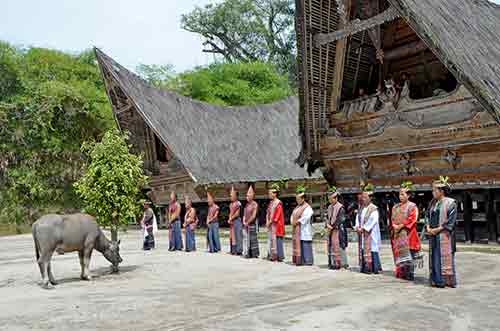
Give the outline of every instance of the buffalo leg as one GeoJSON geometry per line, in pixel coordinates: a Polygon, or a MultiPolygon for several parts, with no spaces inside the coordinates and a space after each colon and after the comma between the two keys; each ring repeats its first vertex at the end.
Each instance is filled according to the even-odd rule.
{"type": "Polygon", "coordinates": [[[57,285],[57,281],[56,281],[54,276],[52,272],[51,261],[49,261],[48,264],[48,274],[49,282],[53,285],[57,285]]]}
{"type": "Polygon", "coordinates": [[[92,249],[88,249],[86,248],[84,252],[84,258],[83,256],[84,266],[84,274],[83,279],[86,280],[91,280],[92,277],[91,276],[89,269],[90,262],[92,251],[92,249]]]}
{"type": "Polygon", "coordinates": [[[51,251],[49,252],[43,252],[39,260],[39,264],[42,276],[42,287],[45,288],[50,288],[49,283],[49,271],[48,269],[50,261],[51,256],[53,252],[51,251]]]}
{"type": "Polygon", "coordinates": [[[81,270],[81,274],[80,276],[82,280],[85,279],[85,271],[84,256],[84,252],[85,251],[81,250],[78,252],[80,264],[81,270]]]}

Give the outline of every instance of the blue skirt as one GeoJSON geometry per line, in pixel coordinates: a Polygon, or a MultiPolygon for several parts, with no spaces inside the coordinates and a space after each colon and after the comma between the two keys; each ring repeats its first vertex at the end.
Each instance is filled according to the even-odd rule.
{"type": "Polygon", "coordinates": [[[446,286],[451,287],[456,287],[457,283],[455,267],[455,253],[451,253],[453,275],[447,277],[442,274],[441,249],[441,245],[439,236],[435,236],[430,239],[429,245],[430,243],[430,280],[431,286],[444,287],[446,286]]]}
{"type": "Polygon", "coordinates": [[[221,249],[220,239],[219,234],[219,225],[217,221],[214,221],[208,225],[207,237],[208,241],[208,249],[210,253],[215,253],[220,251],[221,249]]]}
{"type": "Polygon", "coordinates": [[[243,251],[243,229],[242,222],[241,218],[237,218],[233,223],[234,238],[234,242],[231,243],[230,252],[231,254],[236,255],[241,255],[243,251]]]}
{"type": "Polygon", "coordinates": [[[277,240],[277,249],[278,261],[281,262],[285,259],[284,248],[284,241],[283,237],[279,237],[278,235],[277,240]]]}
{"type": "Polygon", "coordinates": [[[195,231],[188,225],[186,228],[186,252],[196,251],[196,250],[195,231]]]}
{"type": "Polygon", "coordinates": [[[169,242],[169,250],[173,251],[176,250],[183,250],[182,233],[181,223],[179,219],[177,219],[171,223],[171,227],[170,231],[172,231],[172,236],[170,241],[169,242]]]}
{"type": "Polygon", "coordinates": [[[312,241],[307,241],[301,240],[300,244],[301,248],[301,255],[302,265],[313,265],[314,261],[313,252],[312,241]]]}

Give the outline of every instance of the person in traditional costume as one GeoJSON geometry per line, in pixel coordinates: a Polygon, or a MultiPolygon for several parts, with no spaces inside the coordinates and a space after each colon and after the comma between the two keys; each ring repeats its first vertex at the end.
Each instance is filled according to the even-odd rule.
{"type": "Polygon", "coordinates": [[[379,252],[381,240],[379,221],[379,214],[378,207],[373,204],[371,199],[374,189],[373,184],[367,184],[363,189],[361,200],[361,204],[356,219],[355,229],[358,234],[358,255],[360,270],[363,273],[378,273],[382,270],[379,252]]]}
{"type": "Polygon", "coordinates": [[[305,265],[313,265],[314,260],[312,243],[313,237],[313,229],[312,224],[313,210],[309,204],[305,200],[305,196],[306,188],[303,186],[298,186],[296,193],[297,206],[293,211],[290,219],[293,228],[292,239],[292,261],[296,266],[305,265]]]}
{"type": "Polygon", "coordinates": [[[196,251],[196,247],[195,232],[198,222],[198,218],[196,213],[196,209],[192,207],[192,201],[190,197],[186,195],[185,200],[185,205],[186,211],[184,220],[185,234],[185,251],[188,252],[196,251]]]}
{"type": "Polygon", "coordinates": [[[255,195],[252,185],[250,185],[247,193],[246,198],[247,202],[244,209],[243,222],[243,257],[248,258],[255,258],[259,257],[259,245],[257,231],[258,222],[257,218],[258,206],[257,202],[253,200],[255,195]]]}
{"type": "Polygon", "coordinates": [[[347,269],[349,267],[347,258],[346,249],[348,245],[347,231],[345,223],[346,221],[346,214],[344,206],[338,201],[339,195],[336,186],[329,187],[328,193],[330,202],[327,213],[326,230],[327,228],[327,241],[328,263],[329,269],[337,270],[343,268],[347,269]]]}
{"type": "Polygon", "coordinates": [[[269,196],[270,202],[267,210],[266,219],[266,226],[268,230],[268,253],[267,260],[282,262],[285,258],[284,253],[284,246],[283,241],[285,233],[284,218],[283,204],[278,198],[280,190],[280,184],[274,183],[269,190],[269,196]]]}
{"type": "Polygon", "coordinates": [[[232,186],[230,196],[231,202],[229,208],[229,215],[228,222],[230,226],[230,254],[235,255],[242,255],[243,249],[243,235],[242,222],[240,214],[241,208],[241,204],[238,198],[238,192],[232,186]]]}
{"type": "Polygon", "coordinates": [[[431,286],[438,287],[456,287],[457,283],[456,277],[455,262],[456,243],[455,238],[455,228],[457,220],[457,205],[456,201],[448,196],[451,190],[448,177],[441,177],[433,183],[432,191],[434,197],[429,206],[426,217],[426,231],[429,238],[429,250],[430,254],[429,259],[430,281],[431,286]]]}
{"type": "Polygon", "coordinates": [[[402,183],[399,194],[400,202],[393,207],[391,215],[391,240],[395,266],[396,266],[395,274],[397,278],[408,280],[414,280],[415,274],[415,267],[422,264],[421,245],[417,230],[417,223],[419,215],[419,210],[415,203],[409,201],[411,193],[414,189],[413,184],[409,180],[402,183]]]}
{"type": "Polygon", "coordinates": [[[144,212],[143,216],[141,220],[141,225],[143,229],[143,250],[150,250],[155,248],[155,240],[154,236],[158,230],[158,227],[155,215],[151,207],[151,202],[147,201],[144,204],[144,212]]]}
{"type": "Polygon", "coordinates": [[[179,251],[183,249],[182,234],[182,228],[180,219],[181,207],[177,199],[177,194],[172,191],[170,195],[170,202],[168,211],[169,229],[169,251],[179,251]]]}
{"type": "Polygon", "coordinates": [[[214,198],[211,192],[207,192],[207,199],[209,207],[207,217],[207,224],[208,230],[207,229],[208,246],[208,251],[211,253],[218,253],[221,249],[220,239],[219,232],[219,223],[218,221],[219,209],[218,205],[214,203],[214,198]]]}

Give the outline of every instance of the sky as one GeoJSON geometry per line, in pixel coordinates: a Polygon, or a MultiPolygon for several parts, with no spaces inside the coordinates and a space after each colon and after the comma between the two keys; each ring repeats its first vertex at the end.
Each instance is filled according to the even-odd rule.
{"type": "Polygon", "coordinates": [[[133,70],[139,64],[173,64],[176,71],[180,72],[201,65],[205,65],[213,61],[213,55],[202,53],[202,40],[198,35],[182,30],[180,26],[181,14],[188,13],[197,6],[202,6],[215,0],[87,0],[83,1],[67,0],[0,0],[0,39],[18,46],[30,46],[54,48],[65,51],[76,52],[96,46],[125,66],[133,70]]]}
{"type": "MultiPolygon", "coordinates": [[[[202,39],[197,35],[180,29],[180,20],[181,14],[190,12],[196,6],[202,6],[208,3],[221,0],[50,0],[0,0],[0,39],[18,46],[48,47],[65,51],[76,52],[97,46],[120,63],[133,70],[139,64],[173,64],[176,71],[179,72],[212,62],[213,55],[202,53],[202,39]]],[[[493,2],[500,3],[500,0],[495,0],[493,2]]]]}

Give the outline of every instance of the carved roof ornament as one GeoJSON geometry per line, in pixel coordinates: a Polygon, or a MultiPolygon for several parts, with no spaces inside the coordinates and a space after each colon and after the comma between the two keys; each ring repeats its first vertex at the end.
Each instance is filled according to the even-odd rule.
{"type": "Polygon", "coordinates": [[[402,171],[405,175],[410,176],[418,172],[418,168],[416,166],[416,161],[412,159],[411,154],[409,153],[403,153],[401,154],[400,155],[400,166],[402,171]]]}
{"type": "Polygon", "coordinates": [[[364,159],[361,159],[360,163],[361,177],[363,181],[365,181],[367,180],[369,176],[370,164],[367,158],[362,158],[364,159]]]}
{"type": "Polygon", "coordinates": [[[390,111],[396,111],[397,106],[399,98],[398,92],[397,91],[395,87],[395,84],[392,78],[388,80],[383,81],[385,82],[385,89],[382,93],[382,91],[378,91],[378,95],[379,99],[384,105],[390,111]]]}
{"type": "Polygon", "coordinates": [[[448,163],[449,165],[453,167],[453,169],[456,169],[460,163],[461,163],[462,159],[458,154],[456,151],[453,151],[449,149],[448,149],[443,152],[442,159],[448,163]]]}
{"type": "Polygon", "coordinates": [[[347,16],[348,18],[344,4],[344,1],[346,0],[336,0],[336,1],[338,8],[338,12],[343,25],[345,25],[348,23],[346,19],[347,16]]]}

